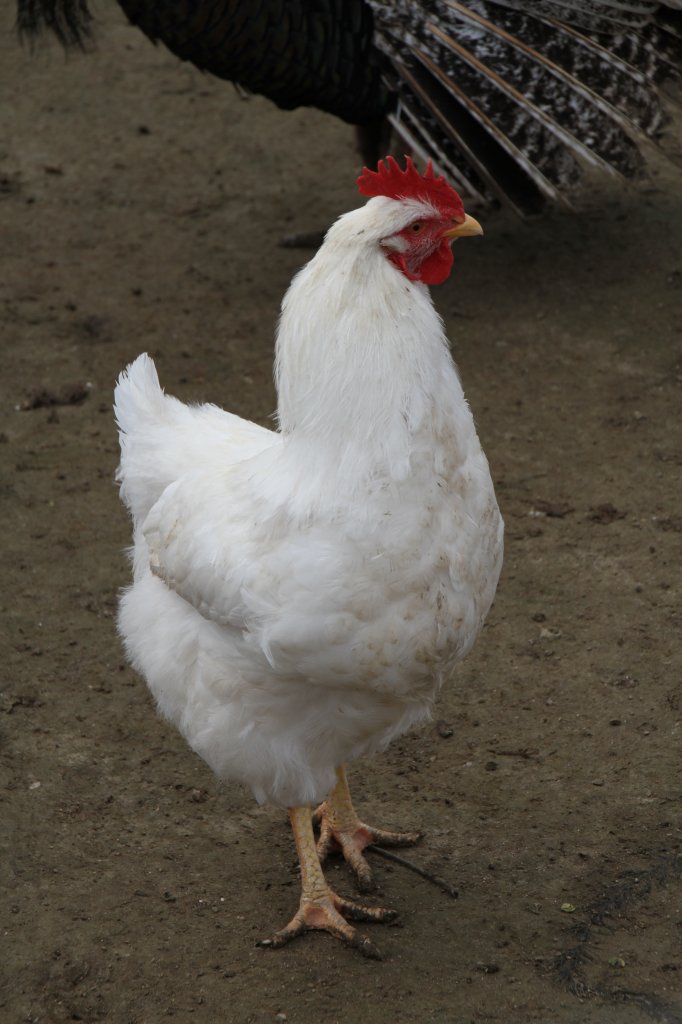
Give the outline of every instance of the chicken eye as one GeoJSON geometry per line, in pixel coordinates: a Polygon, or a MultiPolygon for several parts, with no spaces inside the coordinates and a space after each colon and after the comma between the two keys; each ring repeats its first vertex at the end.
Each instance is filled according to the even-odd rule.
{"type": "Polygon", "coordinates": [[[410,230],[415,234],[421,232],[423,226],[422,222],[415,222],[410,226],[410,230]]]}

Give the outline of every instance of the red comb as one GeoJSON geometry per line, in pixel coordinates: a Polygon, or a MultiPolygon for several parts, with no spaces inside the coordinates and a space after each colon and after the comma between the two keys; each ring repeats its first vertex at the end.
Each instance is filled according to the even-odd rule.
{"type": "Polygon", "coordinates": [[[365,167],[361,176],[357,179],[358,191],[365,196],[383,196],[394,199],[423,199],[429,201],[443,213],[455,217],[464,216],[464,208],[459,195],[447,182],[443,176],[436,177],[430,160],[423,175],[418,172],[409,156],[406,156],[406,167],[403,171],[392,156],[387,156],[386,161],[380,160],[376,173],[365,167]]]}

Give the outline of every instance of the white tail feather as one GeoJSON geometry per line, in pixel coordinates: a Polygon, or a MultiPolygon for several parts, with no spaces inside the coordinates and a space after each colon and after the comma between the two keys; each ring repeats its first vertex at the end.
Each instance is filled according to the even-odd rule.
{"type": "Polygon", "coordinates": [[[155,419],[163,410],[165,397],[160,385],[154,361],[144,352],[119,375],[114,395],[114,408],[116,421],[122,433],[126,435],[131,433],[143,422],[151,418],[155,419]]]}
{"type": "Polygon", "coordinates": [[[276,441],[276,436],[272,432],[212,405],[188,406],[164,392],[160,385],[154,362],[147,354],[142,354],[122,372],[116,385],[114,409],[120,437],[121,457],[117,478],[121,485],[121,497],[130,510],[136,523],[141,522],[169,484],[193,469],[209,450],[221,454],[226,467],[259,452],[276,441]]]}

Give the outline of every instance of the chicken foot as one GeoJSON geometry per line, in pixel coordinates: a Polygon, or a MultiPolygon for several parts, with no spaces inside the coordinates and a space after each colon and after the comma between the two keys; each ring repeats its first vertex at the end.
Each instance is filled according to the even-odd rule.
{"type": "Polygon", "coordinates": [[[300,864],[302,888],[299,909],[289,923],[270,938],[262,941],[258,945],[274,948],[280,947],[308,930],[324,930],[353,947],[369,958],[381,959],[381,954],[371,941],[357,932],[346,919],[362,921],[387,922],[396,918],[396,911],[377,907],[367,907],[342,898],[329,887],[324,877],[316,848],[309,806],[289,809],[289,814],[300,864]]]}
{"type": "Polygon", "coordinates": [[[339,849],[356,876],[359,890],[368,893],[375,888],[372,871],[362,851],[368,846],[385,847],[399,847],[413,845],[423,836],[421,832],[393,832],[368,826],[360,820],[353,806],[350,794],[344,765],[336,769],[337,783],[327,798],[314,812],[313,820],[320,830],[317,851],[321,864],[332,850],[339,849]]]}

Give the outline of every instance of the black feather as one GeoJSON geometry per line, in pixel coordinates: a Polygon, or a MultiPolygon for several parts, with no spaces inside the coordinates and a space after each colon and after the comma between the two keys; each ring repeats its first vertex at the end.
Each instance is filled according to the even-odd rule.
{"type": "Polygon", "coordinates": [[[18,0],[16,27],[21,38],[30,40],[44,31],[53,33],[64,47],[78,47],[84,50],[91,35],[91,17],[86,0],[18,0]]]}

